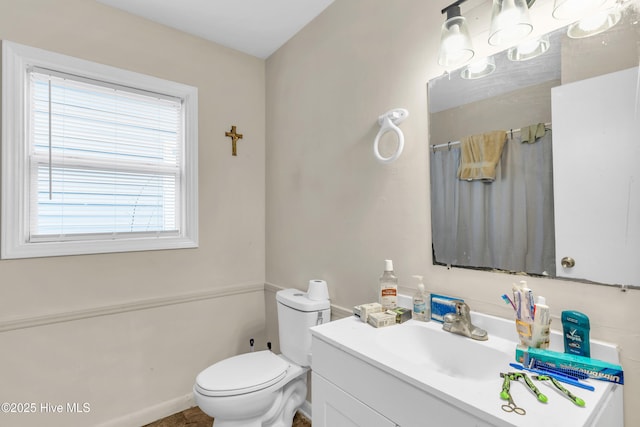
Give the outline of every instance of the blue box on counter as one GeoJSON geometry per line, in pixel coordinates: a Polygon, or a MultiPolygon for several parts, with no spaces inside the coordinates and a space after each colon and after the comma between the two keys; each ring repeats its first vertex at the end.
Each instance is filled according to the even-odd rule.
{"type": "Polygon", "coordinates": [[[451,297],[437,294],[431,294],[431,319],[442,323],[445,315],[449,313],[456,313],[456,308],[455,304],[457,300],[458,301],[464,302],[464,300],[460,298],[451,297]]]}
{"type": "Polygon", "coordinates": [[[579,373],[588,375],[589,378],[611,382],[619,384],[624,384],[623,368],[619,365],[588,357],[565,353],[561,353],[549,350],[529,347],[524,349],[522,346],[516,346],[516,360],[526,366],[528,366],[531,359],[535,359],[538,363],[571,375],[572,371],[579,373]]]}

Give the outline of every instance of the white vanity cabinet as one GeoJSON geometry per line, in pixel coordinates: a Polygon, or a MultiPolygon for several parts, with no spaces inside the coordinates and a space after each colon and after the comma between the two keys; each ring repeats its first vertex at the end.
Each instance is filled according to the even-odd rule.
{"type": "Polygon", "coordinates": [[[369,364],[358,358],[314,336],[312,345],[313,363],[312,392],[312,410],[314,427],[387,427],[466,426],[487,427],[491,425],[458,409],[450,404],[420,390],[385,371],[369,364]]]}
{"type": "MultiPolygon", "coordinates": [[[[488,328],[490,337],[486,342],[472,342],[472,346],[488,346],[505,354],[497,364],[491,365],[483,362],[478,368],[485,371],[474,375],[467,369],[463,375],[436,369],[431,364],[420,362],[427,349],[417,344],[398,357],[397,351],[389,351],[389,333],[401,333],[403,328],[427,328],[432,343],[436,341],[433,334],[446,334],[441,341],[457,348],[465,338],[441,331],[441,324],[410,321],[405,324],[376,329],[353,318],[346,318],[312,328],[312,414],[314,427],[396,427],[463,426],[487,427],[492,426],[544,427],[622,426],[622,386],[595,380],[589,381],[596,388],[593,392],[567,386],[575,394],[585,399],[587,406],[581,409],[547,384],[536,382],[538,386],[549,398],[549,403],[539,403],[523,383],[510,385],[516,403],[528,412],[524,416],[503,412],[501,407],[505,402],[499,398],[502,382],[500,372],[514,371],[508,364],[515,358],[515,343],[492,334],[492,328],[488,328]]],[[[484,350],[473,351],[467,346],[461,359],[456,358],[456,365],[464,359],[474,368],[484,350]]],[[[516,334],[511,323],[496,328],[516,334]]],[[[490,324],[476,318],[484,328],[490,324]]]]}
{"type": "Polygon", "coordinates": [[[344,427],[356,427],[360,426],[377,427],[395,427],[398,425],[351,395],[347,393],[318,374],[313,373],[312,378],[314,402],[318,402],[318,406],[313,406],[313,422],[314,426],[333,427],[339,426],[344,427]]]}

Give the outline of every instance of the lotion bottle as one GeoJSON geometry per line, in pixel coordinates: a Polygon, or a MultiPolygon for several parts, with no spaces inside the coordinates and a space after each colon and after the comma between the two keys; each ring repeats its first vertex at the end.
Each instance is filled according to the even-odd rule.
{"type": "Polygon", "coordinates": [[[425,292],[425,288],[423,282],[423,276],[416,275],[412,276],[418,280],[417,291],[413,298],[413,305],[412,318],[419,321],[423,321],[427,322],[431,320],[431,311],[430,296],[425,292]]]}
{"type": "Polygon", "coordinates": [[[379,297],[379,301],[382,306],[383,310],[394,309],[397,307],[397,294],[398,280],[394,273],[392,260],[385,260],[385,269],[379,280],[380,286],[379,297]]]}

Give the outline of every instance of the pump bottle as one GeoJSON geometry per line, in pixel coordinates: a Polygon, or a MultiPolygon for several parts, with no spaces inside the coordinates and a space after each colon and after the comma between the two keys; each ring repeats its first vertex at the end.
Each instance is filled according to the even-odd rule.
{"type": "Polygon", "coordinates": [[[412,276],[418,280],[417,291],[413,298],[413,305],[412,318],[416,320],[423,321],[427,322],[431,320],[431,312],[430,295],[426,294],[425,289],[423,282],[423,276],[416,275],[412,276]]]}

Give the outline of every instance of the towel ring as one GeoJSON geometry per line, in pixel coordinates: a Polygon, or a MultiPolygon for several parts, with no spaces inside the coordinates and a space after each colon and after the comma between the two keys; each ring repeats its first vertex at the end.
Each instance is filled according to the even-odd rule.
{"type": "Polygon", "coordinates": [[[396,125],[402,122],[409,114],[406,109],[398,108],[389,111],[379,117],[378,122],[381,128],[375,138],[373,150],[376,158],[382,163],[390,163],[396,160],[402,153],[404,146],[404,136],[402,131],[396,125]],[[379,151],[379,143],[381,136],[390,131],[392,131],[396,133],[398,140],[398,146],[395,153],[388,157],[383,157],[379,151]]]}

